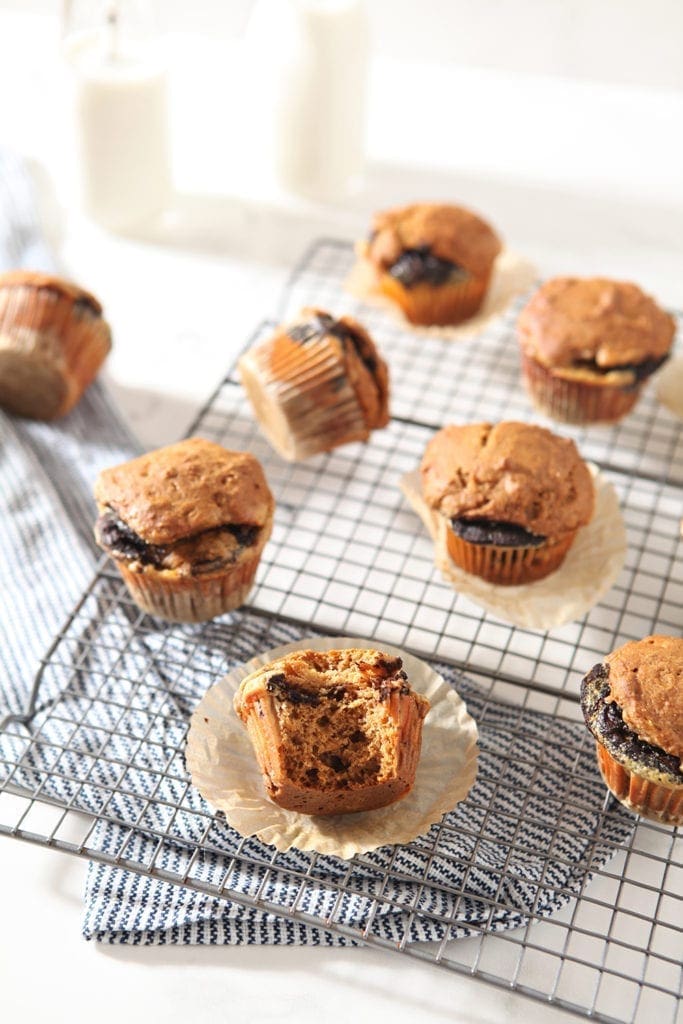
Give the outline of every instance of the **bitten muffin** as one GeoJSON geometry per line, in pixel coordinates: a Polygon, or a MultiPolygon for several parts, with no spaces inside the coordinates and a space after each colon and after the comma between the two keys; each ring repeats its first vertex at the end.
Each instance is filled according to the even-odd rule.
{"type": "Polygon", "coordinates": [[[535,293],[520,315],[518,322],[518,337],[521,350],[523,377],[531,398],[541,410],[557,420],[578,424],[617,421],[631,410],[640,395],[644,383],[668,358],[675,332],[674,320],[634,284],[599,278],[558,277],[547,282],[535,293]]]}
{"type": "Polygon", "coordinates": [[[375,650],[347,649],[322,652],[310,650],[296,651],[257,670],[244,679],[234,699],[235,711],[247,728],[269,797],[283,808],[311,815],[327,815],[365,811],[385,806],[402,798],[412,789],[421,748],[422,722],[429,709],[429,701],[411,689],[401,659],[375,650]]]}
{"type": "Polygon", "coordinates": [[[598,763],[606,785],[619,801],[643,816],[674,825],[683,825],[683,639],[660,635],[656,635],[623,645],[590,670],[581,682],[581,704],[587,727],[595,738],[598,763]]]}
{"type": "Polygon", "coordinates": [[[69,412],[95,377],[111,347],[111,331],[103,317],[101,304],[86,291],[55,276],[27,271],[14,271],[0,276],[0,405],[15,414],[41,420],[55,419],[69,412]]]}
{"type": "Polygon", "coordinates": [[[199,623],[241,606],[251,589],[260,558],[272,528],[274,501],[259,462],[249,453],[230,451],[200,438],[192,438],[150,453],[102,472],[94,485],[99,512],[95,533],[98,544],[112,557],[135,602],[148,613],[170,621],[199,623]]]}
{"type": "Polygon", "coordinates": [[[495,260],[501,250],[500,239],[489,224],[470,210],[454,205],[420,203],[388,210],[375,214],[368,241],[359,244],[359,254],[372,268],[380,291],[399,306],[409,321],[422,325],[455,325],[473,316],[481,306],[486,294],[495,260]]]}
{"type": "Polygon", "coordinates": [[[366,441],[372,430],[384,427],[388,422],[389,377],[387,367],[368,333],[356,320],[346,316],[336,319],[320,309],[304,308],[296,319],[279,327],[271,337],[251,348],[239,361],[240,377],[261,428],[276,451],[285,459],[296,461],[353,441],[366,441]]]}
{"type": "Polygon", "coordinates": [[[592,476],[573,442],[538,426],[511,421],[494,424],[485,423],[445,427],[430,440],[421,463],[422,494],[428,506],[447,520],[447,543],[451,558],[461,569],[492,582],[510,585],[530,582],[547,576],[561,565],[579,530],[592,519],[595,498],[592,476]]]}

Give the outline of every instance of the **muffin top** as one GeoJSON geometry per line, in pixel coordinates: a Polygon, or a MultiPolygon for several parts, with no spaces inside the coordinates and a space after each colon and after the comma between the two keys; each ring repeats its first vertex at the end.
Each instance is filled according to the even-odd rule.
{"type": "Polygon", "coordinates": [[[350,316],[334,317],[327,312],[317,308],[307,307],[302,309],[296,318],[281,327],[267,344],[270,348],[270,371],[278,378],[278,365],[291,367],[292,361],[305,361],[307,347],[324,341],[334,349],[360,405],[366,425],[371,429],[385,427],[388,421],[389,378],[387,365],[380,355],[371,337],[362,325],[350,316]]]}
{"type": "Polygon", "coordinates": [[[273,512],[274,502],[260,463],[249,453],[231,451],[201,438],[192,438],[154,451],[100,473],[95,484],[95,497],[101,510],[110,509],[145,542],[152,545],[169,545],[185,538],[230,524],[261,527],[268,524],[273,512]]]}
{"type": "Polygon", "coordinates": [[[552,539],[573,531],[589,522],[594,510],[594,489],[591,474],[572,440],[557,436],[545,428],[508,420],[494,425],[488,423],[446,426],[429,441],[421,465],[423,495],[429,506],[450,519],[483,520],[517,525],[536,535],[552,539]]]}
{"type": "Polygon", "coordinates": [[[89,306],[95,314],[102,315],[102,307],[99,301],[90,293],[73,283],[62,279],[56,276],[27,270],[15,270],[0,275],[0,290],[18,287],[26,287],[49,290],[65,296],[76,302],[89,306]]]}
{"type": "Polygon", "coordinates": [[[622,368],[665,357],[671,346],[675,330],[674,320],[636,285],[602,278],[557,277],[546,282],[534,295],[522,311],[518,320],[518,333],[520,345],[527,355],[548,368],[570,367],[583,364],[593,365],[599,369],[622,368]]]}
{"type": "Polygon", "coordinates": [[[370,238],[364,249],[364,255],[380,272],[389,269],[406,250],[424,250],[441,259],[458,265],[474,276],[484,276],[489,273],[495,259],[501,250],[500,239],[489,224],[470,210],[455,205],[421,203],[392,209],[374,214],[370,238]]]}
{"type": "Polygon", "coordinates": [[[642,739],[683,760],[683,638],[660,635],[653,635],[638,641],[629,642],[616,650],[605,659],[609,669],[610,699],[620,707],[625,724],[642,739]]]}
{"type": "Polygon", "coordinates": [[[429,700],[411,689],[401,658],[372,649],[347,648],[349,649],[323,651],[305,650],[294,651],[258,669],[243,680],[234,698],[234,706],[239,716],[245,719],[253,702],[268,694],[277,699],[315,706],[322,697],[331,692],[338,698],[343,695],[353,699],[353,694],[366,689],[374,690],[378,701],[385,701],[395,692],[403,696],[412,696],[415,700],[422,718],[428,713],[429,700]]]}

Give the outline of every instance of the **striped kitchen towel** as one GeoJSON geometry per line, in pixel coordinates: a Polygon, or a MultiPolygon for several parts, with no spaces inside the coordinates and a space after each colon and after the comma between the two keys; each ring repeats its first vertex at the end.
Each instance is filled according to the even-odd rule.
{"type": "MultiPolygon", "coordinates": [[[[0,551],[0,717],[24,711],[41,658],[93,575],[98,555],[92,532],[93,517],[92,484],[99,470],[137,454],[139,446],[121,420],[101,383],[95,382],[69,416],[47,425],[0,413],[0,551]]],[[[317,928],[294,927],[260,912],[204,897],[194,892],[119,870],[90,864],[86,881],[84,937],[109,942],[344,943],[317,928]]],[[[59,272],[38,220],[36,198],[31,176],[22,161],[0,149],[0,271],[20,268],[59,272]]],[[[106,851],[121,831],[118,825],[100,825],[92,842],[106,851]]]]}

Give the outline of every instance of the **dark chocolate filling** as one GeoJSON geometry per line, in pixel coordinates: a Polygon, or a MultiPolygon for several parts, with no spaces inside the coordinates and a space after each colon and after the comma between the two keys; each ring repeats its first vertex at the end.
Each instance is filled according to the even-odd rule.
{"type": "Polygon", "coordinates": [[[437,286],[442,285],[455,279],[465,279],[468,275],[464,268],[452,261],[442,259],[431,253],[429,246],[425,245],[419,247],[406,249],[401,254],[396,262],[388,268],[388,273],[407,288],[422,282],[437,286]]]}
{"type": "MultiPolygon", "coordinates": [[[[315,690],[309,690],[302,686],[287,679],[284,673],[275,673],[266,680],[266,690],[279,700],[301,705],[318,706],[322,699],[342,700],[348,692],[344,686],[336,685],[325,686],[315,690]]],[[[403,696],[411,692],[406,673],[402,668],[402,660],[398,658],[389,661],[378,660],[377,665],[387,675],[373,681],[379,701],[388,699],[393,689],[391,682],[400,683],[399,691],[403,696]]]]}
{"type": "Polygon", "coordinates": [[[626,373],[631,374],[633,379],[630,383],[621,386],[620,390],[629,391],[638,387],[640,383],[658,370],[669,357],[668,353],[663,356],[655,358],[649,358],[640,363],[609,366],[599,366],[595,360],[575,360],[572,365],[578,369],[586,369],[597,375],[606,375],[613,372],[626,373]]]}
{"type": "Polygon", "coordinates": [[[518,525],[484,518],[452,518],[450,522],[454,533],[468,543],[505,547],[539,547],[546,541],[546,537],[535,534],[518,525]]]}
{"type": "Polygon", "coordinates": [[[158,569],[167,553],[167,547],[149,544],[145,541],[111,510],[101,514],[97,522],[97,532],[100,543],[109,551],[118,557],[133,561],[137,560],[146,565],[151,565],[158,569]]]}
{"type": "Polygon", "coordinates": [[[86,296],[80,296],[74,303],[74,311],[80,315],[88,314],[97,318],[101,318],[101,312],[100,308],[93,300],[86,296]]]}
{"type": "Polygon", "coordinates": [[[287,328],[287,334],[294,341],[302,345],[310,344],[326,336],[336,337],[344,345],[352,345],[358,356],[373,376],[377,368],[377,359],[369,353],[366,346],[356,332],[347,324],[335,319],[329,314],[322,312],[318,312],[309,319],[291,326],[287,328]]]}
{"type": "MultiPolygon", "coordinates": [[[[131,561],[137,561],[144,565],[151,565],[155,568],[161,568],[165,558],[172,549],[172,545],[164,546],[147,543],[112,510],[108,510],[100,515],[97,522],[97,534],[100,542],[113,556],[131,561]]],[[[226,531],[232,534],[237,541],[237,549],[225,558],[199,560],[192,564],[192,574],[213,571],[234,562],[242,549],[252,546],[256,541],[260,530],[259,526],[243,524],[227,524],[223,526],[204,531],[187,538],[182,538],[183,543],[211,533],[226,531]]]]}
{"type": "Polygon", "coordinates": [[[581,682],[581,705],[586,724],[592,733],[618,761],[627,760],[644,768],[669,777],[676,784],[683,784],[683,772],[680,766],[680,759],[657,746],[640,739],[624,722],[621,709],[615,701],[610,700],[609,665],[599,663],[592,668],[581,682]]]}
{"type": "Polygon", "coordinates": [[[273,694],[276,699],[293,703],[314,706],[318,706],[322,698],[327,698],[340,701],[346,694],[346,690],[338,685],[318,690],[308,690],[288,680],[282,672],[270,676],[266,683],[266,688],[268,692],[273,694]]]}

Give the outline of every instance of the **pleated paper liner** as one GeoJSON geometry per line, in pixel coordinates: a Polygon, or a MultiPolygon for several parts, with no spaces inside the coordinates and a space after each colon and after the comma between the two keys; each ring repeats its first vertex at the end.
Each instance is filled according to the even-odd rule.
{"type": "Polygon", "coordinates": [[[399,307],[384,295],[379,285],[376,270],[367,260],[359,257],[344,284],[344,289],[356,298],[379,306],[392,313],[404,328],[449,340],[457,340],[472,337],[504,313],[513,300],[530,289],[537,280],[537,271],[531,262],[505,248],[496,259],[485,298],[478,311],[464,322],[456,325],[441,326],[433,325],[428,326],[412,324],[404,315],[399,307]]]}
{"type": "Polygon", "coordinates": [[[450,528],[446,532],[447,549],[455,564],[469,573],[499,585],[513,585],[532,582],[548,575],[560,566],[575,537],[576,530],[552,544],[547,543],[539,547],[509,547],[471,543],[460,537],[450,528]]]}
{"type": "Polygon", "coordinates": [[[669,787],[630,772],[613,758],[601,743],[596,742],[597,759],[603,779],[609,790],[624,806],[646,818],[674,826],[683,825],[683,785],[676,787],[669,787]]]}
{"type": "Polygon", "coordinates": [[[425,832],[466,797],[474,782],[477,765],[477,727],[458,694],[425,662],[391,646],[350,638],[313,638],[299,641],[267,651],[229,673],[206,692],[191,719],[185,758],[193,783],[212,808],[224,812],[228,824],[244,836],[253,836],[283,852],[293,847],[346,858],[390,844],[407,843],[425,832]],[[316,818],[281,808],[268,798],[248,734],[233,708],[233,698],[242,680],[252,671],[292,651],[304,649],[329,650],[353,647],[378,648],[401,658],[412,688],[429,699],[431,707],[423,725],[422,751],[413,788],[407,796],[390,805],[370,811],[316,818]]]}
{"type": "Polygon", "coordinates": [[[603,597],[616,581],[624,564],[627,550],[626,532],[614,487],[591,465],[594,480],[596,504],[592,521],[579,531],[563,562],[555,572],[536,582],[516,585],[500,585],[486,581],[456,566],[449,554],[447,533],[451,530],[447,520],[428,507],[422,496],[420,475],[417,470],[405,475],[401,482],[401,488],[412,507],[423,521],[434,542],[434,562],[446,581],[457,591],[501,619],[523,628],[546,629],[566,624],[582,617],[603,597]]]}
{"type": "Polygon", "coordinates": [[[196,623],[207,621],[240,607],[245,601],[252,588],[263,548],[270,534],[270,530],[263,529],[259,544],[249,549],[250,555],[218,572],[203,575],[185,576],[171,571],[131,572],[123,562],[116,562],[119,571],[127,587],[131,597],[140,608],[149,614],[171,622],[196,623]]]}
{"type": "Polygon", "coordinates": [[[484,278],[450,282],[435,287],[427,282],[420,282],[408,287],[388,273],[379,275],[377,286],[380,293],[384,295],[401,309],[405,317],[415,326],[454,326],[471,319],[478,313],[490,282],[490,274],[484,278]]]}
{"type": "Polygon", "coordinates": [[[644,383],[630,390],[604,384],[587,382],[582,380],[564,378],[552,372],[522,352],[522,372],[525,385],[533,404],[541,411],[558,421],[574,424],[603,423],[613,423],[619,421],[634,407],[640,396],[644,383]]]}
{"type": "Polygon", "coordinates": [[[274,337],[250,349],[239,361],[240,378],[250,400],[260,427],[275,450],[286,460],[296,461],[352,441],[367,440],[370,432],[357,396],[349,380],[338,347],[332,339],[326,338],[303,346],[278,333],[274,337]]]}
{"type": "Polygon", "coordinates": [[[657,375],[656,393],[659,402],[678,418],[683,419],[683,356],[675,356],[668,361],[657,375]]]}

